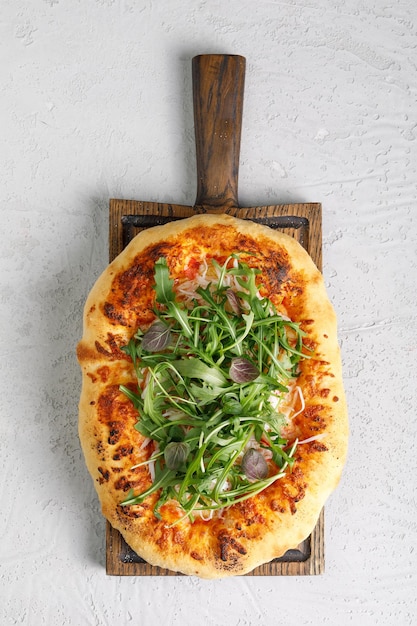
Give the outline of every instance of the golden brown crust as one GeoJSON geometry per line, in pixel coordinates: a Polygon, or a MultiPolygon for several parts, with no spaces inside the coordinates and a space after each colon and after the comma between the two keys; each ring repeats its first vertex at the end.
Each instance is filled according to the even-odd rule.
{"type": "Polygon", "coordinates": [[[86,461],[100,499],[104,516],[120,531],[129,545],[150,564],[206,578],[243,574],[296,546],[312,532],[325,501],[338,483],[347,453],[348,428],[335,314],[327,296],[321,275],[304,249],[292,238],[263,226],[224,215],[197,215],[191,218],[141,232],[103,273],[94,286],[85,304],[83,337],[76,350],[84,374],[80,403],[79,433],[86,461]],[[170,522],[178,518],[178,512],[170,502],[164,506],[161,521],[154,516],[152,506],[156,496],[151,496],[141,505],[121,508],[120,503],[131,488],[141,491],[151,484],[147,467],[131,468],[151,455],[153,443],[144,446],[144,438],[134,427],[138,416],[131,403],[119,389],[119,384],[136,385],[131,361],[119,348],[128,342],[138,326],[146,327],[153,319],[151,311],[155,260],[164,255],[174,276],[192,270],[192,259],[200,257],[202,249],[219,258],[241,250],[256,252],[251,263],[261,269],[264,292],[277,304],[285,308],[292,320],[299,322],[307,335],[305,343],[314,350],[315,358],[303,361],[298,385],[302,386],[306,407],[294,420],[293,429],[301,441],[323,434],[323,438],[314,439],[297,447],[294,470],[256,497],[229,508],[222,516],[206,521],[197,518],[193,524],[188,519],[170,527],[170,522]]]}

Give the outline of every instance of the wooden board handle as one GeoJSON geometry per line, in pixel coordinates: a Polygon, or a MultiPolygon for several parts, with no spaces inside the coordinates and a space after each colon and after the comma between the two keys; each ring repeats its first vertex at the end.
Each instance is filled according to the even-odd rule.
{"type": "Polygon", "coordinates": [[[244,57],[236,55],[225,55],[216,54],[195,56],[192,61],[193,98],[197,168],[197,193],[195,207],[196,211],[225,212],[229,209],[238,207],[238,178],[245,71],[246,62],[244,57]]]}

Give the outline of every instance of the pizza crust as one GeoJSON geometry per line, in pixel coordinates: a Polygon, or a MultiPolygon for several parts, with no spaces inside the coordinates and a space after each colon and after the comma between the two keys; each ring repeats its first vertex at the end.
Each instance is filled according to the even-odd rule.
{"type": "Polygon", "coordinates": [[[83,374],[79,411],[79,435],[87,466],[92,477],[106,518],[123,536],[132,549],[150,564],[204,578],[215,578],[244,574],[295,547],[312,532],[325,502],[338,484],[346,458],[348,441],[348,423],[335,311],[329,301],[321,274],[305,250],[291,237],[262,225],[225,215],[201,214],[141,232],[105,270],[94,285],[85,303],[83,336],[76,350],[83,374]],[[198,519],[192,524],[188,519],[171,527],[168,521],[178,514],[166,506],[163,520],[157,520],[152,513],[152,496],[141,505],[121,508],[120,504],[129,488],[141,490],[150,484],[148,470],[143,467],[130,469],[150,454],[142,435],[134,429],[137,418],[134,408],[117,387],[136,383],[132,364],[119,348],[128,342],[139,323],[146,325],[146,297],[152,284],[151,270],[158,257],[168,252],[173,270],[179,272],[187,254],[194,254],[199,245],[215,252],[233,244],[238,248],[245,243],[253,246],[264,255],[265,277],[270,289],[285,291],[285,298],[315,350],[315,360],[304,361],[298,384],[303,388],[306,407],[294,427],[299,430],[300,440],[314,439],[298,446],[294,471],[274,484],[257,497],[230,508],[222,516],[206,521],[198,519]]]}

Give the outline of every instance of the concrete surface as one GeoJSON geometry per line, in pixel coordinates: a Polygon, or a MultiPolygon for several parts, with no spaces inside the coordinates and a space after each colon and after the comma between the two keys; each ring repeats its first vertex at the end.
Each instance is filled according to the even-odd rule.
{"type": "Polygon", "coordinates": [[[0,623],[68,626],[128,624],[286,625],[399,626],[417,624],[416,492],[417,220],[417,8],[413,0],[289,0],[285,1],[155,0],[2,0],[0,17],[2,154],[1,164],[0,327],[0,438],[3,470],[0,479],[0,623]],[[82,305],[91,286],[107,262],[108,199],[114,197],[194,204],[196,185],[191,88],[191,56],[207,52],[237,53],[247,57],[247,66],[239,190],[241,205],[287,202],[323,202],[324,276],[338,315],[351,424],[350,456],[342,481],[326,507],[326,574],[316,578],[243,578],[209,583],[191,578],[111,578],[104,575],[105,526],[80,450],[77,434],[77,407],[81,379],[74,351],[81,332],[82,305]]]}

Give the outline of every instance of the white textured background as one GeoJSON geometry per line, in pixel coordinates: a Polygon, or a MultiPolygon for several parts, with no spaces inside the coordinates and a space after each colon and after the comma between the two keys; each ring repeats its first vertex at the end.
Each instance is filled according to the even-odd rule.
{"type": "Polygon", "coordinates": [[[417,447],[416,443],[417,269],[417,8],[414,0],[27,0],[2,0],[0,7],[1,106],[0,381],[1,430],[0,519],[0,624],[79,626],[178,624],[237,625],[412,625],[417,623],[417,447]],[[191,86],[191,57],[205,51],[246,55],[247,67],[239,191],[241,205],[302,201],[322,201],[324,217],[324,275],[338,314],[351,422],[350,457],[341,484],[326,507],[326,574],[315,578],[243,578],[210,583],[188,578],[114,578],[104,575],[104,523],[81,455],[77,435],[77,406],[81,380],[74,351],[81,332],[81,311],[86,294],[107,262],[108,199],[114,197],[194,204],[195,174],[191,86]]]}

